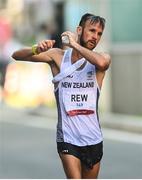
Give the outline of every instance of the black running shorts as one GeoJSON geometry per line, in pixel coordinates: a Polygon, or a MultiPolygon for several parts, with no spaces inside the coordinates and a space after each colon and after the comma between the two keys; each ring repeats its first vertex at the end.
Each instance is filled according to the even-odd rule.
{"type": "Polygon", "coordinates": [[[80,160],[86,167],[87,168],[92,169],[95,164],[99,162],[102,158],[103,154],[103,142],[101,142],[95,145],[81,146],[71,145],[73,144],[62,142],[57,142],[57,149],[59,154],[61,153],[65,154],[69,154],[74,156],[80,159],[80,160]]]}

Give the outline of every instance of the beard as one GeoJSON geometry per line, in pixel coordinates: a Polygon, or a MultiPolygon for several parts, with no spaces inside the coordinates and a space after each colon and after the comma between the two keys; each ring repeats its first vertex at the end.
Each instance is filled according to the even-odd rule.
{"type": "Polygon", "coordinates": [[[95,41],[90,41],[92,40],[88,41],[84,41],[83,36],[83,30],[80,36],[80,45],[88,49],[93,50],[96,46],[97,45],[95,41]],[[94,45],[90,47],[88,44],[91,42],[93,45],[94,43],[94,45]]]}
{"type": "Polygon", "coordinates": [[[80,36],[80,45],[84,47],[86,46],[86,44],[84,40],[83,39],[83,30],[80,36]]]}

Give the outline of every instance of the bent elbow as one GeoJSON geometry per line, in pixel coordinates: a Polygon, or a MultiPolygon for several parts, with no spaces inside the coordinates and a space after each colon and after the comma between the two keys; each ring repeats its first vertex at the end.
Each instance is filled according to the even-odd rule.
{"type": "Polygon", "coordinates": [[[13,53],[11,56],[15,61],[16,59],[16,58],[13,53]]]}
{"type": "Polygon", "coordinates": [[[108,69],[111,62],[111,58],[109,54],[103,54],[103,60],[101,64],[102,71],[103,69],[104,71],[108,69]]]}
{"type": "Polygon", "coordinates": [[[15,60],[19,60],[19,59],[15,52],[10,56],[15,60]]]}
{"type": "Polygon", "coordinates": [[[99,69],[102,71],[104,71],[108,69],[110,64],[110,60],[106,61],[107,60],[103,61],[99,64],[99,69]]]}

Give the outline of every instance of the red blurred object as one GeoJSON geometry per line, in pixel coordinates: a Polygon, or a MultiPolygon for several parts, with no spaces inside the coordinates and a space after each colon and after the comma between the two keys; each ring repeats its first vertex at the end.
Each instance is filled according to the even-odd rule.
{"type": "Polygon", "coordinates": [[[0,44],[2,45],[6,43],[8,42],[6,41],[9,41],[12,35],[12,31],[10,23],[6,18],[0,17],[0,44]]]}

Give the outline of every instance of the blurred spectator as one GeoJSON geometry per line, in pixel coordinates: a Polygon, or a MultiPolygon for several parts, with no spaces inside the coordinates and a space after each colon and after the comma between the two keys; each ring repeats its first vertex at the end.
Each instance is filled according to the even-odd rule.
{"type": "Polygon", "coordinates": [[[18,49],[22,47],[21,43],[18,42],[14,37],[11,25],[10,24],[6,19],[2,18],[0,20],[0,86],[2,91],[1,95],[2,97],[0,99],[3,99],[4,95],[4,90],[5,80],[7,69],[8,66],[11,61],[11,55],[13,51],[18,49]]]}
{"type": "Polygon", "coordinates": [[[9,61],[9,57],[7,57],[5,50],[6,47],[8,42],[10,39],[12,34],[11,29],[11,28],[10,24],[6,18],[2,17],[0,17],[0,87],[1,85],[3,89],[4,85],[6,71],[7,65],[8,65],[10,60],[9,61]]]}

